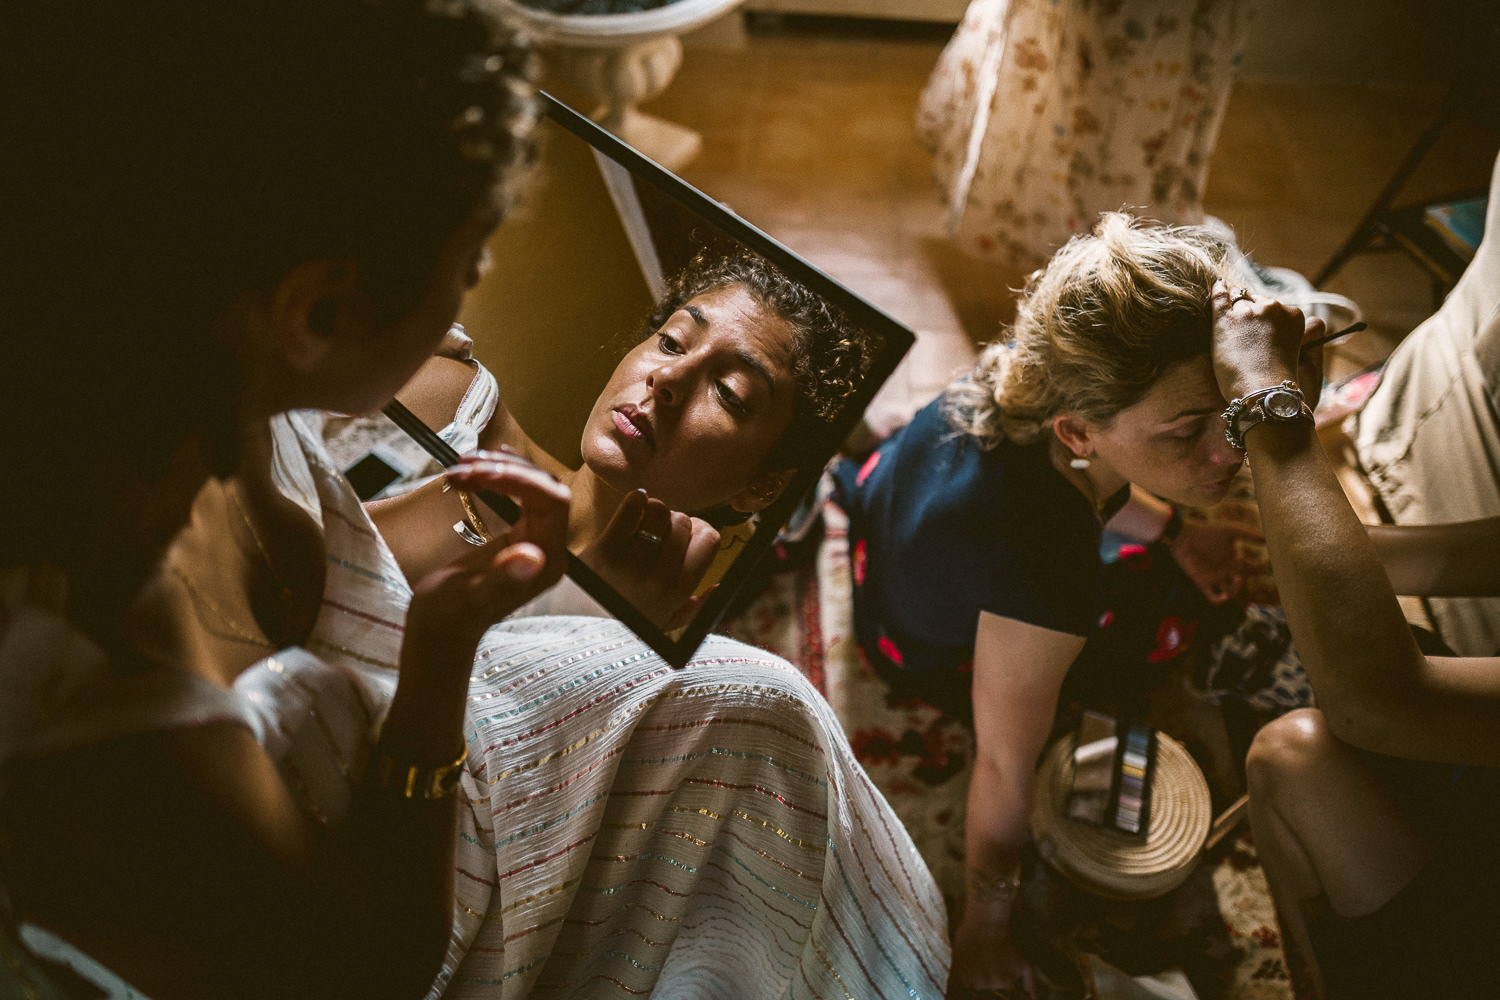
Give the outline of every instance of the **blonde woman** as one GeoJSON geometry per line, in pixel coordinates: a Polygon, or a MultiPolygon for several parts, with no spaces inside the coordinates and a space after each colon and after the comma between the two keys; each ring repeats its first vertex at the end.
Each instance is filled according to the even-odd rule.
{"type": "Polygon", "coordinates": [[[859,465],[847,463],[836,472],[840,498],[849,512],[856,636],[877,671],[897,687],[974,721],[978,754],[968,798],[966,904],[954,938],[954,965],[949,990],[1029,985],[1031,972],[1009,936],[1035,765],[1053,722],[1061,685],[1099,618],[1104,525],[1144,541],[1169,540],[1179,562],[1212,599],[1226,599],[1240,586],[1234,543],[1245,531],[1188,522],[1151,495],[1184,505],[1209,506],[1224,497],[1244,458],[1225,438],[1220,413],[1226,408],[1210,363],[1212,284],[1226,273],[1227,245],[1204,229],[1145,226],[1122,214],[1107,214],[1092,234],[1072,239],[1028,284],[1006,340],[987,347],[976,367],[859,465]]]}

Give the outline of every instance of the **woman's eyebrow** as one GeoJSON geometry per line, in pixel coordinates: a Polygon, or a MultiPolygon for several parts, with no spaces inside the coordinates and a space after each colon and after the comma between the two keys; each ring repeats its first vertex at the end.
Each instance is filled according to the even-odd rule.
{"type": "Polygon", "coordinates": [[[1218,413],[1223,408],[1215,405],[1206,407],[1184,409],[1163,422],[1162,426],[1170,425],[1186,417],[1193,417],[1218,413]]]}
{"type": "MultiPolygon", "coordinates": [[[[773,369],[765,360],[742,346],[736,345],[733,351],[733,356],[746,367],[757,374],[766,382],[770,392],[774,395],[777,384],[773,369]]],[[[696,305],[687,304],[681,308],[701,327],[709,327],[710,321],[696,305]]]]}
{"type": "Polygon", "coordinates": [[[748,368],[761,376],[767,384],[770,391],[774,396],[776,389],[776,380],[772,368],[763,359],[744,348],[737,346],[734,352],[735,356],[748,368]]]}

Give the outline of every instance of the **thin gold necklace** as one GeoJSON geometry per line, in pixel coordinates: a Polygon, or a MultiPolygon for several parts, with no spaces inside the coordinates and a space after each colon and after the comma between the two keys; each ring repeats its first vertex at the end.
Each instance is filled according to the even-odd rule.
{"type": "Polygon", "coordinates": [[[210,597],[198,589],[187,575],[173,562],[169,561],[167,568],[184,586],[193,602],[200,609],[198,616],[199,620],[210,633],[220,638],[249,644],[268,649],[277,649],[281,647],[261,634],[251,633],[226,612],[210,597]],[[227,633],[209,625],[200,611],[204,607],[211,611],[228,631],[227,633]]]}
{"type": "Polygon", "coordinates": [[[284,611],[289,614],[293,595],[291,589],[277,570],[276,566],[240,498],[238,484],[231,482],[227,484],[226,489],[239,516],[249,531],[260,555],[273,579],[280,589],[280,596],[284,611]]]}

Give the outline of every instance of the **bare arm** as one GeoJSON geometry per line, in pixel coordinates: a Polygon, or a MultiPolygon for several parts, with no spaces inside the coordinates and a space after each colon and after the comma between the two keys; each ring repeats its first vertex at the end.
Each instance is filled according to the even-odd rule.
{"type": "Polygon", "coordinates": [[[1442,525],[1369,525],[1368,530],[1378,555],[1397,594],[1431,596],[1500,596],[1500,516],[1442,525]]]}
{"type": "Polygon", "coordinates": [[[966,895],[963,917],[955,933],[955,967],[949,983],[988,987],[1009,985],[1019,958],[1009,943],[1009,928],[1015,893],[1007,888],[1018,874],[1020,851],[1026,841],[1035,767],[1050,730],[1062,681],[1086,641],[1082,638],[984,612],[977,627],[974,666],[973,697],[977,755],[969,792],[965,836],[966,858],[966,895]]]}
{"type": "MultiPolygon", "coordinates": [[[[33,761],[17,775],[5,809],[6,880],[23,914],[81,945],[153,997],[419,997],[426,992],[447,945],[451,920],[456,798],[407,798],[394,789],[361,784],[346,820],[330,834],[308,821],[263,749],[239,726],[219,724],[121,740],[80,753],[33,761]]],[[[464,559],[415,581],[400,658],[400,682],[380,735],[380,748],[403,766],[451,764],[462,745],[462,714],[475,647],[485,628],[556,580],[562,566],[567,492],[539,472],[517,463],[469,462],[456,474],[463,483],[517,496],[525,515],[509,537],[465,553],[464,559]]]]}
{"type": "MultiPolygon", "coordinates": [[[[415,580],[464,555],[470,547],[452,527],[467,515],[456,489],[444,491],[441,477],[405,494],[366,503],[366,510],[376,524],[409,580],[415,580]]],[[[396,397],[427,425],[436,430],[450,424],[476,372],[468,363],[436,355],[428,360],[396,397]]],[[[480,436],[480,448],[493,450],[508,449],[556,476],[561,468],[551,457],[541,453],[519,427],[501,401],[480,436]]],[[[473,503],[482,523],[491,534],[503,533],[505,525],[502,519],[477,500],[473,503]]]]}
{"type": "MultiPolygon", "coordinates": [[[[1334,735],[1356,746],[1399,756],[1440,761],[1500,765],[1500,660],[1489,658],[1427,658],[1418,650],[1371,537],[1350,506],[1309,421],[1284,424],[1260,423],[1245,435],[1265,534],[1293,637],[1334,735]]],[[[1226,288],[1216,287],[1214,367],[1226,399],[1297,377],[1300,345],[1305,329],[1301,312],[1262,299],[1232,304],[1226,288]]]]}

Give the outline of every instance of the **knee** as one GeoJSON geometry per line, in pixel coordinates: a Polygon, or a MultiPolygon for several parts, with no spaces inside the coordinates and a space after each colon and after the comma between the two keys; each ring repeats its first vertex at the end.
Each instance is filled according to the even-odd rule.
{"type": "Polygon", "coordinates": [[[1246,757],[1246,774],[1252,796],[1270,793],[1300,774],[1304,774],[1326,755],[1336,742],[1322,713],[1316,709],[1299,709],[1274,720],[1258,731],[1246,757]]]}

